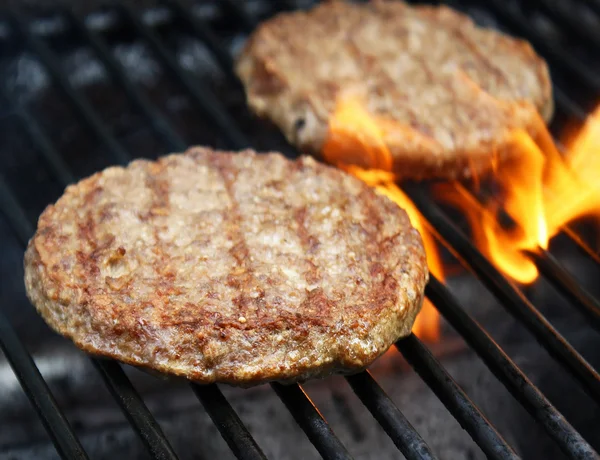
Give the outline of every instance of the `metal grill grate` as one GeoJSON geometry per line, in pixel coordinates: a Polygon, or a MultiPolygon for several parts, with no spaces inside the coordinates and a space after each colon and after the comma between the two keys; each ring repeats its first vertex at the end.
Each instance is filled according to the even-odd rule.
{"type": "MultiPolygon", "coordinates": [[[[548,321],[517,287],[500,274],[421,187],[408,185],[406,190],[436,234],[530,332],[539,342],[578,382],[594,403],[600,403],[600,376],[548,321]]],[[[572,427],[440,281],[432,277],[426,291],[427,296],[446,319],[570,459],[596,459],[600,457],[583,437],[572,427]]],[[[420,340],[412,335],[396,343],[396,347],[488,457],[495,459],[518,459],[514,451],[420,340]]],[[[127,6],[111,8],[134,34],[143,41],[200,113],[211,121],[231,149],[250,146],[250,141],[212,90],[186,72],[172,55],[159,35],[127,6]]],[[[23,388],[45,425],[60,455],[67,459],[83,459],[87,456],[32,360],[4,315],[0,314],[0,344],[23,388]]],[[[73,86],[45,38],[32,30],[28,18],[12,11],[5,12],[9,29],[8,39],[21,40],[28,51],[33,52],[48,72],[54,84],[89,131],[120,164],[130,161],[128,152],[98,115],[93,105],[73,86]]],[[[114,82],[170,150],[181,151],[188,145],[166,118],[137,87],[114,57],[103,35],[71,13],[63,12],[63,17],[82,43],[90,46],[114,82]]],[[[436,458],[420,435],[370,374],[366,371],[346,378],[352,389],[408,460],[436,458]]],[[[155,459],[176,459],[176,455],[151,413],[118,363],[93,359],[94,364],[127,418],[155,459]]],[[[484,5],[512,31],[528,38],[561,74],[600,94],[600,78],[581,61],[556,44],[547,42],[526,20],[512,2],[489,1],[484,5]]],[[[324,459],[352,458],[300,385],[271,384],[273,389],[324,459]]],[[[225,397],[216,385],[190,385],[235,455],[241,459],[262,459],[266,457],[225,397]]],[[[64,187],[76,179],[32,113],[3,86],[1,97],[8,102],[11,116],[15,117],[36,147],[54,178],[64,187]]],[[[542,273],[590,320],[590,324],[597,329],[600,324],[600,306],[548,252],[530,255],[542,273]]],[[[173,18],[184,24],[188,32],[204,43],[232,84],[236,84],[232,69],[232,57],[210,28],[176,1],[165,2],[173,18]]],[[[0,177],[0,206],[24,246],[33,232],[33,226],[4,177],[0,177]]],[[[539,7],[562,26],[576,32],[598,51],[600,42],[598,32],[578,25],[567,11],[558,10],[551,1],[537,1],[539,7]]],[[[569,97],[563,86],[556,87],[556,101],[559,112],[569,118],[585,116],[585,110],[569,97]]],[[[247,32],[256,24],[239,1],[221,1],[220,6],[239,20],[239,27],[247,32]]]]}

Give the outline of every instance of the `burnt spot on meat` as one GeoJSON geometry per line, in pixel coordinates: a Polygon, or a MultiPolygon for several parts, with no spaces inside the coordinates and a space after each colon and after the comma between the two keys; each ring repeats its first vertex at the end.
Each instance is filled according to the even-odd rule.
{"type": "Polygon", "coordinates": [[[306,121],[305,118],[297,118],[294,123],[294,128],[296,132],[298,132],[302,130],[305,126],[306,125],[306,121]]]}

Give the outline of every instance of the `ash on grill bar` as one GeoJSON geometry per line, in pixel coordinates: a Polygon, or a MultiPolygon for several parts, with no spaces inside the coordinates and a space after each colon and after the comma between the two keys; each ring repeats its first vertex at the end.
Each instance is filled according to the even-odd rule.
{"type": "Polygon", "coordinates": [[[550,127],[554,138],[516,141],[524,162],[494,177],[506,194],[481,184],[458,185],[396,184],[382,172],[354,171],[357,175],[405,207],[426,239],[432,278],[426,290],[427,303],[414,335],[402,340],[367,372],[288,386],[273,384],[246,390],[214,385],[204,386],[156,378],[112,361],[90,358],[48,329],[25,298],[22,277],[22,252],[45,205],[56,200],[66,185],[107,166],[140,157],[152,158],[196,144],[229,149],[248,147],[297,155],[277,130],[249,113],[241,86],[233,74],[233,57],[256,24],[280,11],[311,7],[315,2],[227,0],[179,3],[175,0],[99,6],[94,2],[71,9],[70,2],[8,2],[0,14],[1,105],[0,228],[1,253],[0,296],[0,459],[158,458],[162,459],[235,458],[245,459],[348,458],[458,458],[596,459],[600,448],[600,303],[597,220],[579,218],[599,215],[600,117],[593,113],[600,101],[600,0],[447,1],[480,23],[528,39],[550,65],[557,111],[550,127]]]}

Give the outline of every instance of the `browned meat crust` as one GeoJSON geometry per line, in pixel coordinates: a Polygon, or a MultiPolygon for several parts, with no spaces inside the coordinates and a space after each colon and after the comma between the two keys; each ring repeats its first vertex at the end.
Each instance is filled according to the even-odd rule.
{"type": "MultiPolygon", "coordinates": [[[[320,4],[312,10],[281,14],[261,24],[251,37],[237,61],[236,70],[246,89],[248,103],[255,112],[277,124],[291,143],[308,153],[320,155],[328,135],[328,122],[341,98],[357,97],[370,114],[388,120],[383,139],[393,158],[393,169],[400,178],[462,178],[487,171],[495,158],[501,159],[506,155],[510,132],[520,127],[534,135],[541,126],[538,111],[547,122],[553,113],[551,83],[547,66],[527,42],[476,26],[468,17],[443,6],[409,6],[399,1],[374,1],[365,5],[333,1],[320,4]]],[[[357,158],[356,152],[346,151],[343,156],[362,166],[372,166],[364,154],[357,158]]]]}
{"type": "Polygon", "coordinates": [[[88,352],[204,383],[219,382],[247,386],[273,380],[296,381],[337,372],[354,372],[370,364],[397,339],[408,334],[421,305],[428,274],[422,241],[403,210],[352,176],[304,157],[293,162],[276,153],[258,155],[250,150],[235,154],[194,147],[185,154],[170,155],[155,162],[136,160],[126,168],[111,167],[67,188],[65,195],[43,212],[25,255],[25,281],[28,296],[49,325],[88,352]]]}

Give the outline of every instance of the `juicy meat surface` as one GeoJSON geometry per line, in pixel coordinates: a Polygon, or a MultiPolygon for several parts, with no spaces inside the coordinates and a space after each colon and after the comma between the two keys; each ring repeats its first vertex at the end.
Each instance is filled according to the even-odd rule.
{"type": "MultiPolygon", "coordinates": [[[[331,136],[329,121],[340,103],[355,100],[381,127],[380,139],[392,155],[394,173],[400,178],[423,179],[431,178],[454,179],[486,172],[496,160],[511,154],[510,143],[513,130],[522,129],[534,136],[551,117],[553,110],[551,83],[546,63],[538,56],[527,42],[476,26],[468,17],[444,6],[409,6],[401,1],[378,1],[360,4],[333,1],[322,3],[310,10],[279,14],[261,24],[251,36],[236,62],[236,70],[245,87],[248,104],[257,114],[274,122],[291,142],[307,153],[323,156],[324,147],[331,136]]],[[[353,144],[327,156],[329,161],[344,159],[349,163],[373,167],[366,154],[353,144]]],[[[366,143],[376,147],[377,143],[367,138],[366,143]]]]}
{"type": "Polygon", "coordinates": [[[138,159],[125,168],[111,167],[67,188],[63,196],[43,212],[25,254],[25,282],[28,296],[49,325],[88,352],[204,383],[219,382],[247,386],[272,380],[296,381],[337,372],[354,372],[367,366],[399,338],[408,334],[421,305],[428,274],[422,241],[403,210],[354,177],[305,156],[293,162],[276,153],[222,152],[194,147],[184,154],[168,155],[155,162],[138,159]]]}

